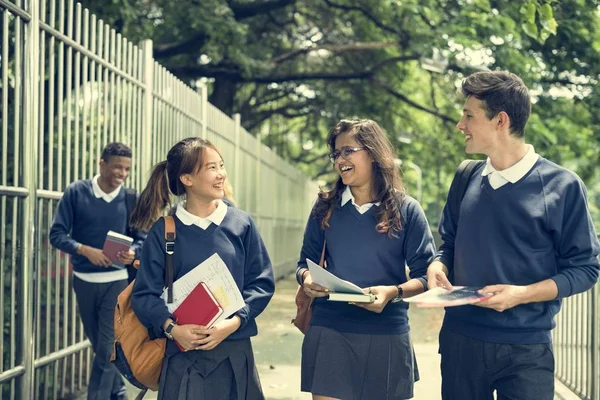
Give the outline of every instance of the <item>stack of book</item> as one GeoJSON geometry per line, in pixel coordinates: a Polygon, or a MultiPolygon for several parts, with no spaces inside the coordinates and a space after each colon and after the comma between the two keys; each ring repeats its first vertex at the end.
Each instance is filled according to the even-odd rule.
{"type": "Polygon", "coordinates": [[[120,268],[125,268],[125,265],[120,262],[118,255],[120,253],[125,253],[129,251],[133,243],[133,238],[127,236],[113,231],[108,231],[103,247],[103,253],[112,261],[114,266],[120,268]]]}

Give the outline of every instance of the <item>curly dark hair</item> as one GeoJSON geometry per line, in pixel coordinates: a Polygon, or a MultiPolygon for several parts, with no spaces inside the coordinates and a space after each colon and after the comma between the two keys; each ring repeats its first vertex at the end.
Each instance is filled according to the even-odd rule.
{"type": "MultiPolygon", "coordinates": [[[[405,190],[394,162],[394,154],[392,146],[385,132],[375,121],[366,119],[362,120],[341,120],[330,132],[327,140],[330,151],[334,153],[336,137],[347,134],[354,138],[370,155],[373,160],[373,177],[372,182],[374,198],[372,202],[382,202],[377,212],[378,223],[375,230],[380,233],[387,233],[391,236],[402,230],[400,208],[405,194],[405,190]]],[[[323,229],[328,228],[330,219],[333,213],[334,208],[339,206],[345,186],[339,176],[332,190],[323,190],[318,194],[318,198],[311,215],[322,220],[321,224],[323,229]]]]}

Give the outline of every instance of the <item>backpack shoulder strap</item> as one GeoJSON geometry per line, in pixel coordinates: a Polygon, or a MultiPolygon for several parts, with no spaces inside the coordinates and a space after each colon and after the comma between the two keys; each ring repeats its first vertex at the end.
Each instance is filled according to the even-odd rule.
{"type": "Polygon", "coordinates": [[[137,200],[137,192],[135,189],[131,188],[127,188],[126,191],[126,195],[125,202],[126,200],[127,220],[127,235],[131,235],[133,230],[130,225],[130,221],[132,212],[135,207],[137,200]]]}
{"type": "Polygon", "coordinates": [[[174,272],[173,261],[174,247],[176,236],[176,231],[174,219],[172,216],[165,216],[161,218],[163,218],[165,225],[165,241],[166,263],[167,298],[168,296],[167,302],[172,304],[173,300],[173,278],[174,272]]]}
{"type": "Polygon", "coordinates": [[[481,165],[484,161],[480,161],[467,159],[461,162],[456,172],[452,182],[450,192],[453,193],[453,197],[449,199],[450,203],[451,211],[455,224],[458,225],[461,203],[464,196],[469,185],[470,180],[477,166],[481,165]]]}

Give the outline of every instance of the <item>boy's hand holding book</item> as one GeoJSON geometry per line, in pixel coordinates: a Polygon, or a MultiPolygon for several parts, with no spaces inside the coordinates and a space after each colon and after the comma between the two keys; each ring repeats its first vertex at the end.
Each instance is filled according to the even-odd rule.
{"type": "Polygon", "coordinates": [[[120,263],[124,265],[132,264],[134,262],[135,258],[135,253],[133,250],[129,249],[129,250],[125,252],[123,251],[117,253],[117,257],[118,257],[120,263]]]}
{"type": "Polygon", "coordinates": [[[127,236],[113,231],[108,231],[102,251],[109,260],[112,261],[112,265],[123,268],[134,261],[135,254],[130,248],[133,243],[133,238],[127,236]]]}
{"type": "Polygon", "coordinates": [[[107,267],[112,265],[111,261],[103,252],[103,250],[94,248],[86,245],[81,244],[77,249],[77,254],[81,255],[85,257],[94,265],[103,267],[107,267]]]}

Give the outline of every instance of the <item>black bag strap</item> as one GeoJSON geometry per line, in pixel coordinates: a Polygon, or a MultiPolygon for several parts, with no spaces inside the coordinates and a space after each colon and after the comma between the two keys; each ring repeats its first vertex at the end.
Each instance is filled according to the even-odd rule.
{"type": "Polygon", "coordinates": [[[126,188],[126,199],[127,221],[127,236],[133,236],[133,230],[130,224],[131,215],[136,204],[137,200],[137,191],[132,188],[126,188]]]}
{"type": "Polygon", "coordinates": [[[166,272],[167,294],[167,303],[173,303],[173,280],[174,270],[173,263],[174,247],[176,236],[176,231],[174,219],[172,216],[162,216],[165,224],[165,241],[166,263],[166,272]]]}
{"type": "Polygon", "coordinates": [[[485,161],[480,161],[467,159],[461,162],[461,163],[457,169],[449,191],[455,196],[450,201],[451,211],[455,225],[457,227],[460,215],[460,206],[469,184],[471,178],[477,166],[481,165],[485,161]]]}

